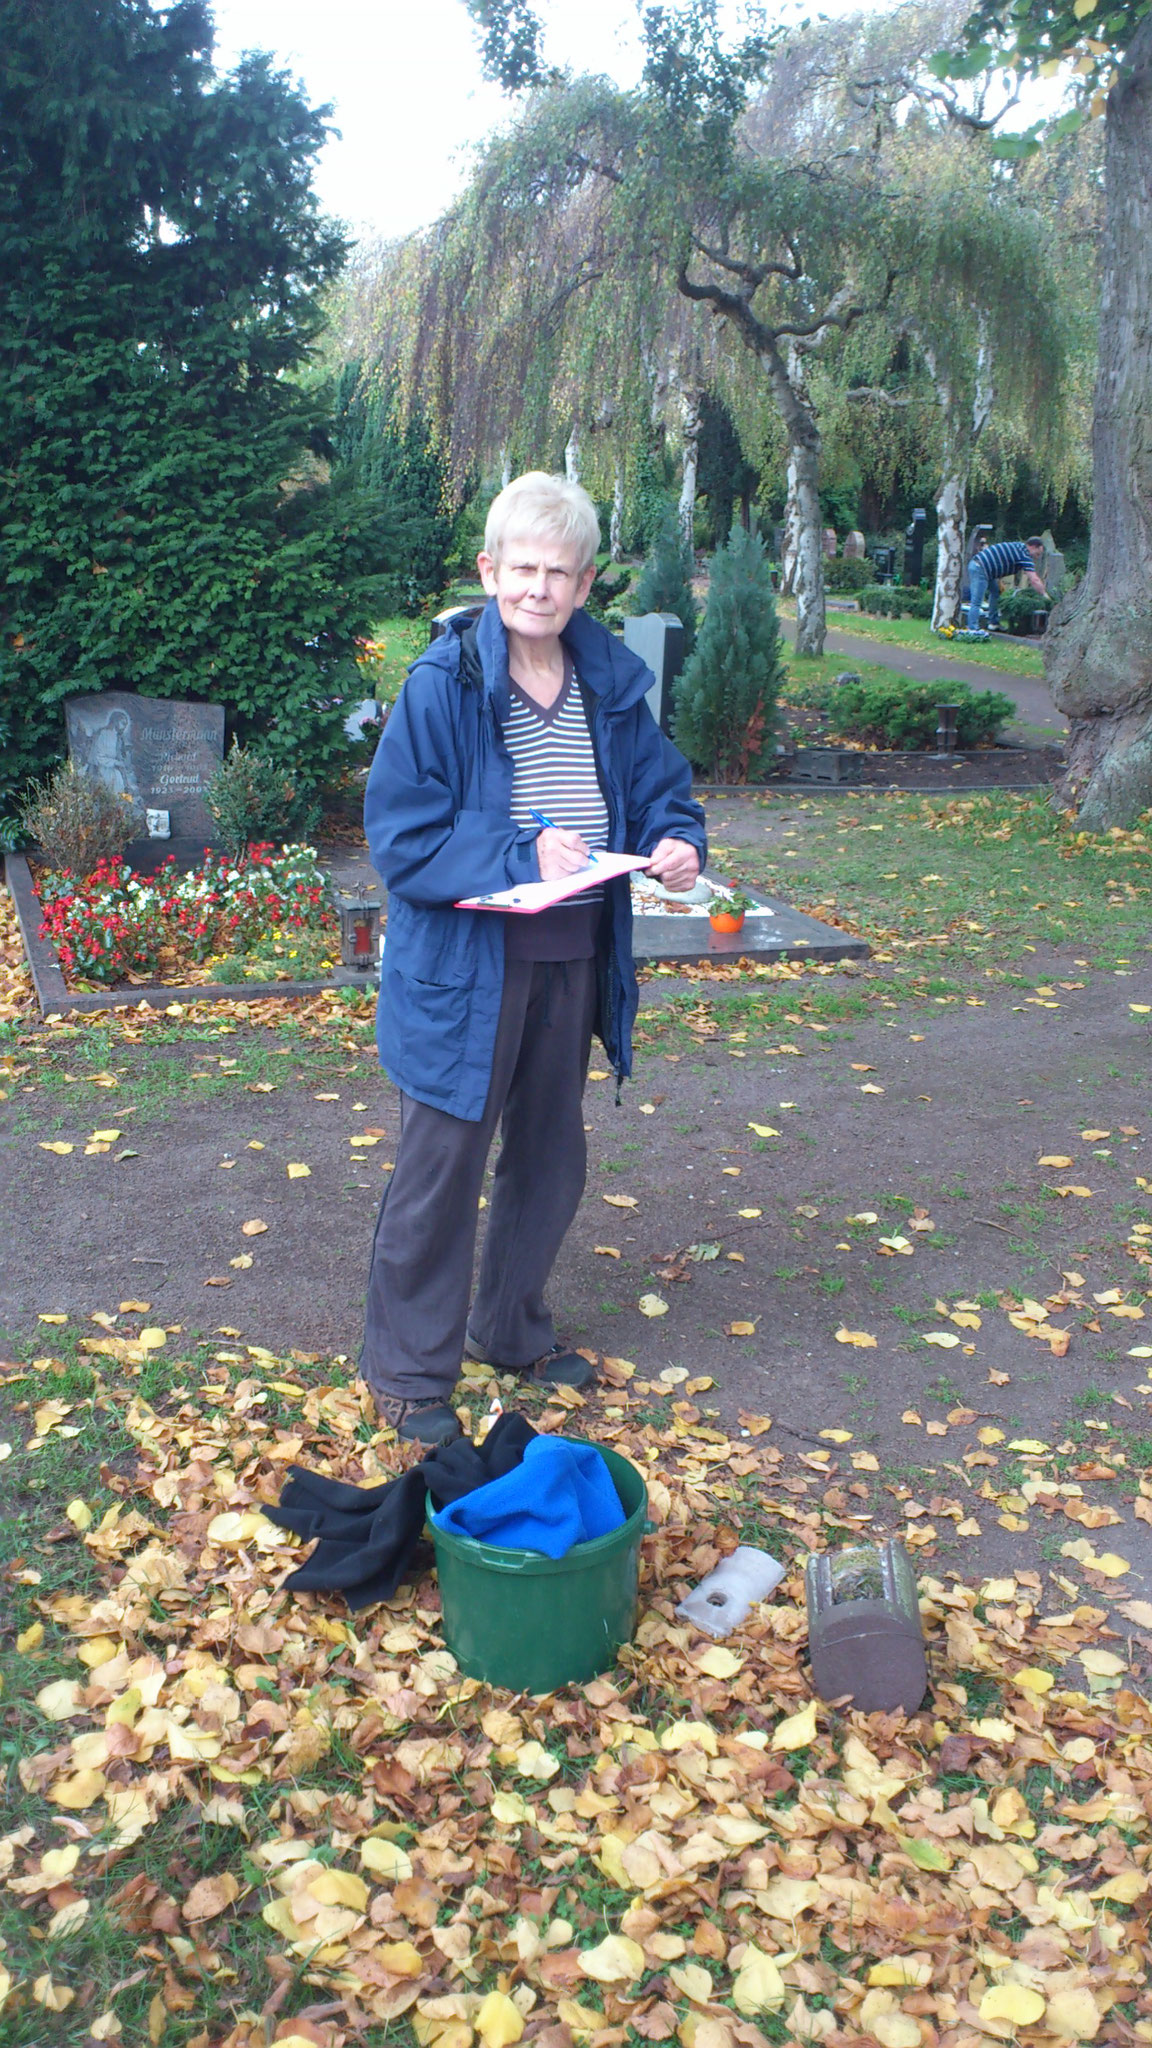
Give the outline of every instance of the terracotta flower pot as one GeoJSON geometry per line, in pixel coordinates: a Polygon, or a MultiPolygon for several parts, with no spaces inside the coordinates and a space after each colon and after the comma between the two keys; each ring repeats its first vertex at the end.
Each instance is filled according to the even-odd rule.
{"type": "Polygon", "coordinates": [[[722,933],[737,933],[743,928],[746,913],[719,912],[710,914],[709,922],[713,930],[722,933]]]}

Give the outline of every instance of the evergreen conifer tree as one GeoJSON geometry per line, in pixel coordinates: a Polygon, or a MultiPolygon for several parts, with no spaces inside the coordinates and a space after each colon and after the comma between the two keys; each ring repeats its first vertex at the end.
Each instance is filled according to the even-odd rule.
{"type": "Polygon", "coordinates": [[[368,382],[360,362],[346,364],[338,380],[333,441],[340,458],[353,467],[358,480],[392,522],[395,536],[384,608],[418,615],[424,599],[442,593],[448,580],[446,559],[452,547],[456,522],[450,509],[447,469],[426,417],[416,409],[405,420],[394,378],[368,382]]]}
{"type": "Polygon", "coordinates": [[[391,554],[387,519],[332,457],[330,400],[304,377],[323,321],[320,297],[347,253],[340,231],[320,214],[310,181],[327,122],[264,57],[246,56],[230,77],[213,72],[211,14],[199,0],[156,7],[143,0],[0,0],[0,275],[0,808],[64,749],[63,699],[75,692],[117,688],[223,702],[232,732],[260,742],[308,787],[347,757],[339,698],[359,686],[355,651],[382,608],[380,574],[391,554]]]}
{"type": "Polygon", "coordinates": [[[690,654],[695,644],[698,612],[685,561],[675,509],[669,505],[662,519],[651,549],[629,599],[629,611],[636,616],[652,612],[672,613],[680,618],[685,628],[685,651],[690,654]]]}
{"type": "Polygon", "coordinates": [[[736,522],[727,545],[709,559],[710,595],[696,650],[677,680],[675,692],[675,740],[697,768],[717,780],[738,782],[762,778],[773,761],[777,697],[785,675],[780,634],[770,576],[762,542],[736,522]]]}

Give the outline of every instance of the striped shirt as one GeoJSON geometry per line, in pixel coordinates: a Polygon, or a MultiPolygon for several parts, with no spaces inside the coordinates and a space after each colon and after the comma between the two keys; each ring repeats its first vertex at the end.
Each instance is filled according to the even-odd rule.
{"type": "MultiPolygon", "coordinates": [[[[511,706],[502,737],[514,763],[509,815],[517,828],[532,829],[537,823],[531,812],[540,812],[562,829],[578,831],[591,850],[607,848],[609,816],[598,778],[591,736],[578,683],[566,655],[564,681],[555,702],[545,710],[512,680],[510,684],[511,706]]],[[[510,957],[553,960],[591,958],[604,890],[597,887],[532,918],[509,914],[506,920],[506,949],[510,957]]]]}
{"type": "Polygon", "coordinates": [[[1038,574],[1036,562],[1025,544],[1020,542],[1002,542],[987,545],[976,553],[970,566],[978,564],[990,581],[997,581],[1019,570],[1028,570],[1038,574]]]}

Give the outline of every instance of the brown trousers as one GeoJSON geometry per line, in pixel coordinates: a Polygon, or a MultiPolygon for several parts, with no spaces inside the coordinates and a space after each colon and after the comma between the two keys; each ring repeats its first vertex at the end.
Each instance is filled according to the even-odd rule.
{"type": "Polygon", "coordinates": [[[401,1135],[395,1168],[382,1201],[372,1249],[360,1374],[372,1389],[406,1399],[449,1396],[458,1376],[465,1338],[488,1359],[510,1367],[525,1367],[549,1350],[556,1338],[543,1290],[585,1187],[586,1151],[582,1104],[595,1006],[595,961],[537,962],[508,959],[488,1096],[482,1119],[468,1122],[401,1095],[401,1135]],[[478,1284],[469,1316],[479,1200],[489,1148],[498,1123],[501,1134],[478,1284]]]}

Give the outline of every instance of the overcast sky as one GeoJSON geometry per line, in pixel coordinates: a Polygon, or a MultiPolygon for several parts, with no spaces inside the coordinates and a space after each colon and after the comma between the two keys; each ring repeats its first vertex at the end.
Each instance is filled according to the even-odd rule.
{"type": "MultiPolygon", "coordinates": [[[[464,181],[469,149],[506,118],[509,102],[480,76],[475,39],[462,0],[214,0],[217,67],[228,69],[244,50],[268,50],[304,87],[312,105],[331,103],[341,137],[328,143],[315,182],[323,204],[359,232],[397,236],[435,219],[464,181]]],[[[631,0],[545,0],[549,61],[579,69],[607,72],[625,84],[634,82],[640,67],[631,0]]],[[[823,14],[869,11],[869,0],[816,0],[823,14]]],[[[785,0],[773,12],[795,20],[810,10],[796,0],[785,0]]]]}

